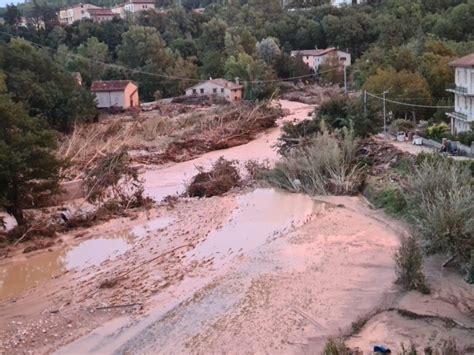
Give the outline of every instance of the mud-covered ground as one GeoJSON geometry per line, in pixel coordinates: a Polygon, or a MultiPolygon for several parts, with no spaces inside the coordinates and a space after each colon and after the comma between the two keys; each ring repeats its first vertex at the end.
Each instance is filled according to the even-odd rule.
{"type": "MultiPolygon", "coordinates": [[[[347,344],[368,352],[374,344],[384,343],[397,350],[401,342],[407,344],[412,340],[421,348],[430,345],[435,347],[452,336],[460,348],[468,351],[474,347],[473,287],[463,282],[461,276],[439,269],[439,261],[427,260],[427,272],[433,291],[428,297],[415,293],[401,294],[394,286],[394,264],[392,256],[401,235],[407,233],[406,227],[372,209],[359,197],[328,197],[316,199],[266,188],[245,188],[211,199],[182,199],[173,205],[162,205],[151,210],[63,236],[48,250],[16,255],[0,262],[0,352],[9,353],[174,353],[320,353],[328,336],[351,335],[347,344]],[[367,320],[355,330],[352,324],[362,319],[367,320]],[[408,310],[410,316],[397,310],[408,310]]],[[[274,127],[246,145],[206,154],[192,161],[164,166],[146,166],[143,172],[146,192],[159,201],[163,196],[183,192],[185,181],[194,174],[196,165],[209,165],[221,156],[243,162],[250,159],[274,161],[278,158],[273,146],[281,132],[274,127]]],[[[304,104],[282,101],[283,108],[291,110],[286,120],[305,119],[313,107],[304,104]]]]}

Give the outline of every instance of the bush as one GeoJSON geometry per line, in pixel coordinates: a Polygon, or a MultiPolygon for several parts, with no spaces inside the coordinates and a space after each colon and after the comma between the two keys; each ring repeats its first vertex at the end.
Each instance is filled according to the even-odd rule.
{"type": "Polygon", "coordinates": [[[214,163],[211,170],[207,172],[202,168],[198,168],[199,172],[196,176],[195,175],[187,189],[187,194],[191,197],[210,197],[223,194],[239,184],[240,180],[240,176],[236,165],[236,161],[228,161],[221,157],[214,163]]]}
{"type": "Polygon", "coordinates": [[[352,131],[345,129],[332,135],[325,129],[307,144],[309,145],[296,150],[279,161],[272,170],[266,173],[265,177],[268,182],[274,186],[295,192],[304,192],[311,195],[326,194],[352,194],[359,191],[363,181],[363,176],[361,167],[353,162],[357,148],[357,142],[352,131]]]}
{"type": "Polygon", "coordinates": [[[470,130],[472,131],[460,133],[457,137],[458,140],[463,144],[469,146],[471,146],[472,142],[474,142],[474,130],[470,130]]]}
{"type": "Polygon", "coordinates": [[[369,200],[374,204],[376,208],[381,208],[385,210],[388,214],[395,215],[400,215],[406,210],[407,204],[405,197],[402,190],[395,186],[392,186],[384,188],[368,187],[366,191],[365,191],[368,196],[369,200]]]}
{"type": "Polygon", "coordinates": [[[429,288],[422,270],[422,265],[423,259],[421,249],[416,240],[413,236],[406,238],[402,238],[400,246],[394,257],[396,265],[395,270],[397,277],[396,284],[400,285],[405,290],[416,290],[423,293],[429,293],[429,288]]]}
{"type": "Polygon", "coordinates": [[[348,355],[351,353],[350,351],[342,340],[338,339],[329,338],[326,343],[323,353],[325,355],[348,355]]]}
{"type": "Polygon", "coordinates": [[[441,122],[443,123],[436,124],[431,126],[427,128],[427,136],[430,138],[434,139],[439,140],[443,138],[448,134],[449,134],[450,129],[447,123],[441,122]]]}
{"type": "Polygon", "coordinates": [[[411,121],[403,119],[396,119],[391,123],[390,128],[390,133],[395,134],[400,131],[406,132],[412,130],[416,128],[415,124],[411,121]]]}
{"type": "Polygon", "coordinates": [[[456,257],[459,263],[464,264],[469,261],[471,253],[474,248],[474,197],[473,185],[470,171],[464,164],[460,164],[450,158],[437,155],[425,155],[408,178],[406,197],[417,233],[422,237],[429,252],[444,252],[456,257]]]}

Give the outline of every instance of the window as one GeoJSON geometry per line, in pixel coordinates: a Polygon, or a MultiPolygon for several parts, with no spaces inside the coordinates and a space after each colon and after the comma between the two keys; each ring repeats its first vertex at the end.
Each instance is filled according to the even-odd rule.
{"type": "Polygon", "coordinates": [[[197,90],[195,89],[192,90],[193,94],[197,94],[197,90]]]}
{"type": "Polygon", "coordinates": [[[204,88],[201,88],[200,91],[201,94],[204,94],[204,88]]]}
{"type": "Polygon", "coordinates": [[[81,10],[81,14],[84,14],[84,10],[81,10]]]}
{"type": "Polygon", "coordinates": [[[216,94],[217,92],[217,88],[213,88],[213,93],[216,94]]]}
{"type": "Polygon", "coordinates": [[[221,88],[221,93],[224,93],[224,88],[221,88]]]}
{"type": "Polygon", "coordinates": [[[340,57],[341,62],[342,61],[345,61],[346,59],[346,57],[340,57]]]}

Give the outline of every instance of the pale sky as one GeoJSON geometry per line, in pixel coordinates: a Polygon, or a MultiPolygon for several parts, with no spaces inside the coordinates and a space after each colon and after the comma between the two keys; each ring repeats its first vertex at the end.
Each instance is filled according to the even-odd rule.
{"type": "Polygon", "coordinates": [[[0,7],[4,7],[8,4],[12,4],[10,3],[17,4],[23,2],[23,0],[0,0],[0,7]]]}

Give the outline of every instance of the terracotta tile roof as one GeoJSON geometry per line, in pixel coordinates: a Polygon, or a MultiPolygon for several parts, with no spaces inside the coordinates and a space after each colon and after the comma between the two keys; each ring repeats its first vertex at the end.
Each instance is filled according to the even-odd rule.
{"type": "Polygon", "coordinates": [[[92,9],[89,9],[87,10],[91,16],[115,16],[115,12],[114,14],[111,9],[103,8],[94,9],[96,8],[92,9]]]}
{"type": "Polygon", "coordinates": [[[304,50],[297,50],[290,52],[295,55],[301,54],[299,55],[310,56],[320,56],[324,55],[328,53],[336,50],[337,49],[332,47],[330,48],[324,49],[304,50]]]}
{"type": "Polygon", "coordinates": [[[130,3],[139,4],[155,4],[155,0],[129,0],[130,3]]]}
{"type": "Polygon", "coordinates": [[[108,91],[123,91],[129,83],[136,85],[136,83],[130,80],[110,80],[108,81],[94,81],[91,86],[91,91],[95,92],[108,91]]]}
{"type": "Polygon", "coordinates": [[[449,63],[449,66],[456,67],[474,67],[474,53],[472,53],[468,55],[453,61],[449,63]]]}
{"type": "Polygon", "coordinates": [[[219,78],[217,79],[211,79],[200,83],[188,89],[190,89],[195,88],[200,86],[203,84],[208,83],[212,83],[216,85],[224,88],[233,89],[241,89],[244,87],[243,86],[232,82],[225,79],[219,78]]]}

